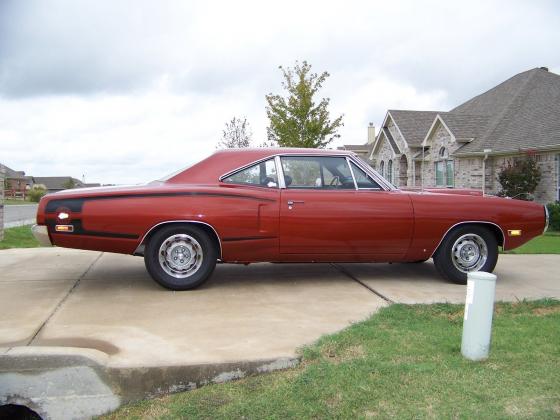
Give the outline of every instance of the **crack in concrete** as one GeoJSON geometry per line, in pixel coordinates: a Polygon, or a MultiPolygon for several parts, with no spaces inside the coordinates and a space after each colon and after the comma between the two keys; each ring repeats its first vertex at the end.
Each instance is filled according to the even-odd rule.
{"type": "Polygon", "coordinates": [[[34,341],[40,333],[53,317],[55,315],[77,287],[81,281],[91,270],[104,253],[102,251],[82,274],[81,274],[73,285],[66,294],[60,301],[50,314],[41,325],[34,334],[31,338],[25,345],[30,346],[34,341]]]}
{"type": "Polygon", "coordinates": [[[333,267],[351,279],[358,283],[365,288],[387,302],[387,303],[391,304],[395,303],[395,302],[381,293],[376,290],[365,283],[363,282],[351,273],[344,268],[335,263],[330,263],[333,267]]]}

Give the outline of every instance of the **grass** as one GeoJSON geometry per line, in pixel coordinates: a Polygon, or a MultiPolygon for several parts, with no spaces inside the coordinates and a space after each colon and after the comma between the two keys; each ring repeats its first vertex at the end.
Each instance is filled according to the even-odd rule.
{"type": "Polygon", "coordinates": [[[24,226],[9,228],[4,230],[4,240],[0,241],[0,250],[4,249],[17,248],[32,248],[40,246],[39,242],[35,239],[31,231],[31,227],[28,225],[24,226]]]}
{"type": "Polygon", "coordinates": [[[560,254],[560,232],[546,232],[545,235],[540,236],[535,238],[518,248],[508,251],[503,252],[506,254],[560,254]]]}
{"type": "Polygon", "coordinates": [[[393,305],[383,309],[366,321],[355,324],[339,333],[323,337],[315,344],[302,350],[302,362],[297,368],[218,385],[210,385],[191,391],[128,405],[105,417],[105,419],[174,418],[228,419],[287,418],[504,418],[508,417],[535,418],[558,418],[560,414],[560,301],[543,300],[534,302],[502,303],[496,305],[491,353],[488,361],[476,363],[465,360],[460,354],[461,331],[463,318],[463,306],[447,304],[425,305],[393,305]]]}
{"type": "Polygon", "coordinates": [[[27,200],[15,199],[6,199],[6,197],[3,201],[3,204],[6,205],[21,205],[38,204],[25,199],[27,200]]]}

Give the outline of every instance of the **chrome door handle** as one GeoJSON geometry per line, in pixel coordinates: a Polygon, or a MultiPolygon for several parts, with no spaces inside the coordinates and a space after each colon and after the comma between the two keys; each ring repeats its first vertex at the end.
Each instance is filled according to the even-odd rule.
{"type": "Polygon", "coordinates": [[[290,210],[292,209],[294,204],[304,204],[304,201],[300,200],[289,200],[287,201],[288,207],[289,211],[290,210]]]}

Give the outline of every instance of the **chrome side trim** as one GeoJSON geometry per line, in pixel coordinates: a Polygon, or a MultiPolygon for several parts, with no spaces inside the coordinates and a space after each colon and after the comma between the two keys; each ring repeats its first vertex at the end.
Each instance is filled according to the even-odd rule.
{"type": "Polygon", "coordinates": [[[220,260],[222,256],[222,244],[221,239],[218,233],[215,228],[211,225],[205,222],[193,220],[171,220],[167,221],[158,223],[150,228],[143,236],[138,246],[135,250],[133,255],[143,255],[145,246],[144,242],[147,236],[156,228],[162,225],[168,224],[187,223],[192,223],[205,225],[211,228],[215,234],[218,239],[219,247],[220,247],[219,254],[220,260]]]}
{"type": "Polygon", "coordinates": [[[281,162],[280,155],[275,155],[274,158],[276,166],[278,179],[279,188],[281,189],[285,189],[286,187],[283,169],[281,162]]]}
{"type": "Polygon", "coordinates": [[[433,256],[449,232],[456,227],[465,224],[486,224],[496,226],[500,231],[502,235],[503,241],[503,245],[501,246],[505,247],[506,243],[506,237],[501,227],[495,223],[486,221],[478,221],[474,220],[476,221],[467,221],[459,222],[450,227],[444,234],[440,240],[430,256],[430,258],[433,257],[433,256]]]}
{"type": "MultiPolygon", "coordinates": [[[[274,158],[280,155],[269,155],[269,156],[257,160],[237,168],[224,174],[219,177],[219,181],[221,182],[226,178],[234,174],[250,167],[257,164],[268,160],[272,160],[274,158]]],[[[278,172],[278,167],[277,170],[278,172]]]]}
{"type": "Polygon", "coordinates": [[[33,235],[42,246],[52,246],[52,243],[49,237],[47,226],[43,225],[38,225],[36,224],[32,226],[31,230],[33,235]]]}
{"type": "Polygon", "coordinates": [[[352,165],[350,164],[351,160],[347,155],[346,160],[346,162],[350,170],[350,172],[352,176],[356,192],[358,190],[358,186],[354,172],[352,168],[352,165]]]}
{"type": "Polygon", "coordinates": [[[348,156],[348,158],[368,175],[372,177],[372,179],[378,183],[386,191],[393,191],[397,189],[393,185],[389,183],[372,168],[368,165],[365,165],[360,159],[356,159],[355,156],[348,156]]]}
{"type": "Polygon", "coordinates": [[[277,153],[254,161],[230,171],[222,175],[218,178],[221,183],[224,179],[236,173],[254,165],[273,158],[275,159],[278,172],[282,171],[282,179],[283,177],[283,171],[280,163],[276,158],[293,156],[302,157],[341,157],[350,160],[375,180],[385,191],[392,191],[397,189],[393,185],[389,183],[369,166],[362,163],[360,159],[355,159],[355,154],[347,154],[335,153],[322,155],[322,154],[289,153],[277,153]]]}
{"type": "Polygon", "coordinates": [[[544,205],[545,219],[545,226],[543,231],[543,235],[548,229],[549,225],[549,221],[550,217],[548,209],[546,205],[544,205]]]}

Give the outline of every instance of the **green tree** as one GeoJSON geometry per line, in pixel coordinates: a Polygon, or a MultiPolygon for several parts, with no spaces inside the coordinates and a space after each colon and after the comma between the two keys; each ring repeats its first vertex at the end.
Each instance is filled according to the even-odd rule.
{"type": "Polygon", "coordinates": [[[287,68],[279,67],[283,75],[282,87],[289,93],[287,97],[271,94],[266,95],[267,106],[266,111],[271,124],[267,128],[269,144],[277,144],[282,147],[324,148],[335,138],[341,137],[336,131],[343,125],[342,115],[331,121],[328,109],[330,98],[322,98],[317,104],[314,98],[330,73],[325,71],[319,75],[311,72],[311,65],[304,61],[300,64],[296,61],[294,68],[287,68]]]}
{"type": "Polygon", "coordinates": [[[76,187],[76,184],[73,178],[70,177],[67,181],[62,184],[63,188],[68,189],[72,189],[76,187]]]}
{"type": "Polygon", "coordinates": [[[541,172],[535,159],[531,156],[526,156],[525,158],[512,161],[514,162],[509,161],[503,165],[498,175],[498,180],[502,188],[498,195],[526,200],[531,199],[531,194],[533,194],[541,179],[541,172]]]}
{"type": "Polygon", "coordinates": [[[217,149],[238,148],[244,148],[250,146],[252,134],[249,124],[246,118],[241,119],[239,118],[233,117],[231,121],[226,122],[221,139],[216,146],[217,149]]]}
{"type": "Polygon", "coordinates": [[[39,202],[42,196],[43,197],[47,192],[46,188],[44,185],[40,184],[38,185],[36,184],[28,191],[27,196],[31,202],[39,202]]]}

